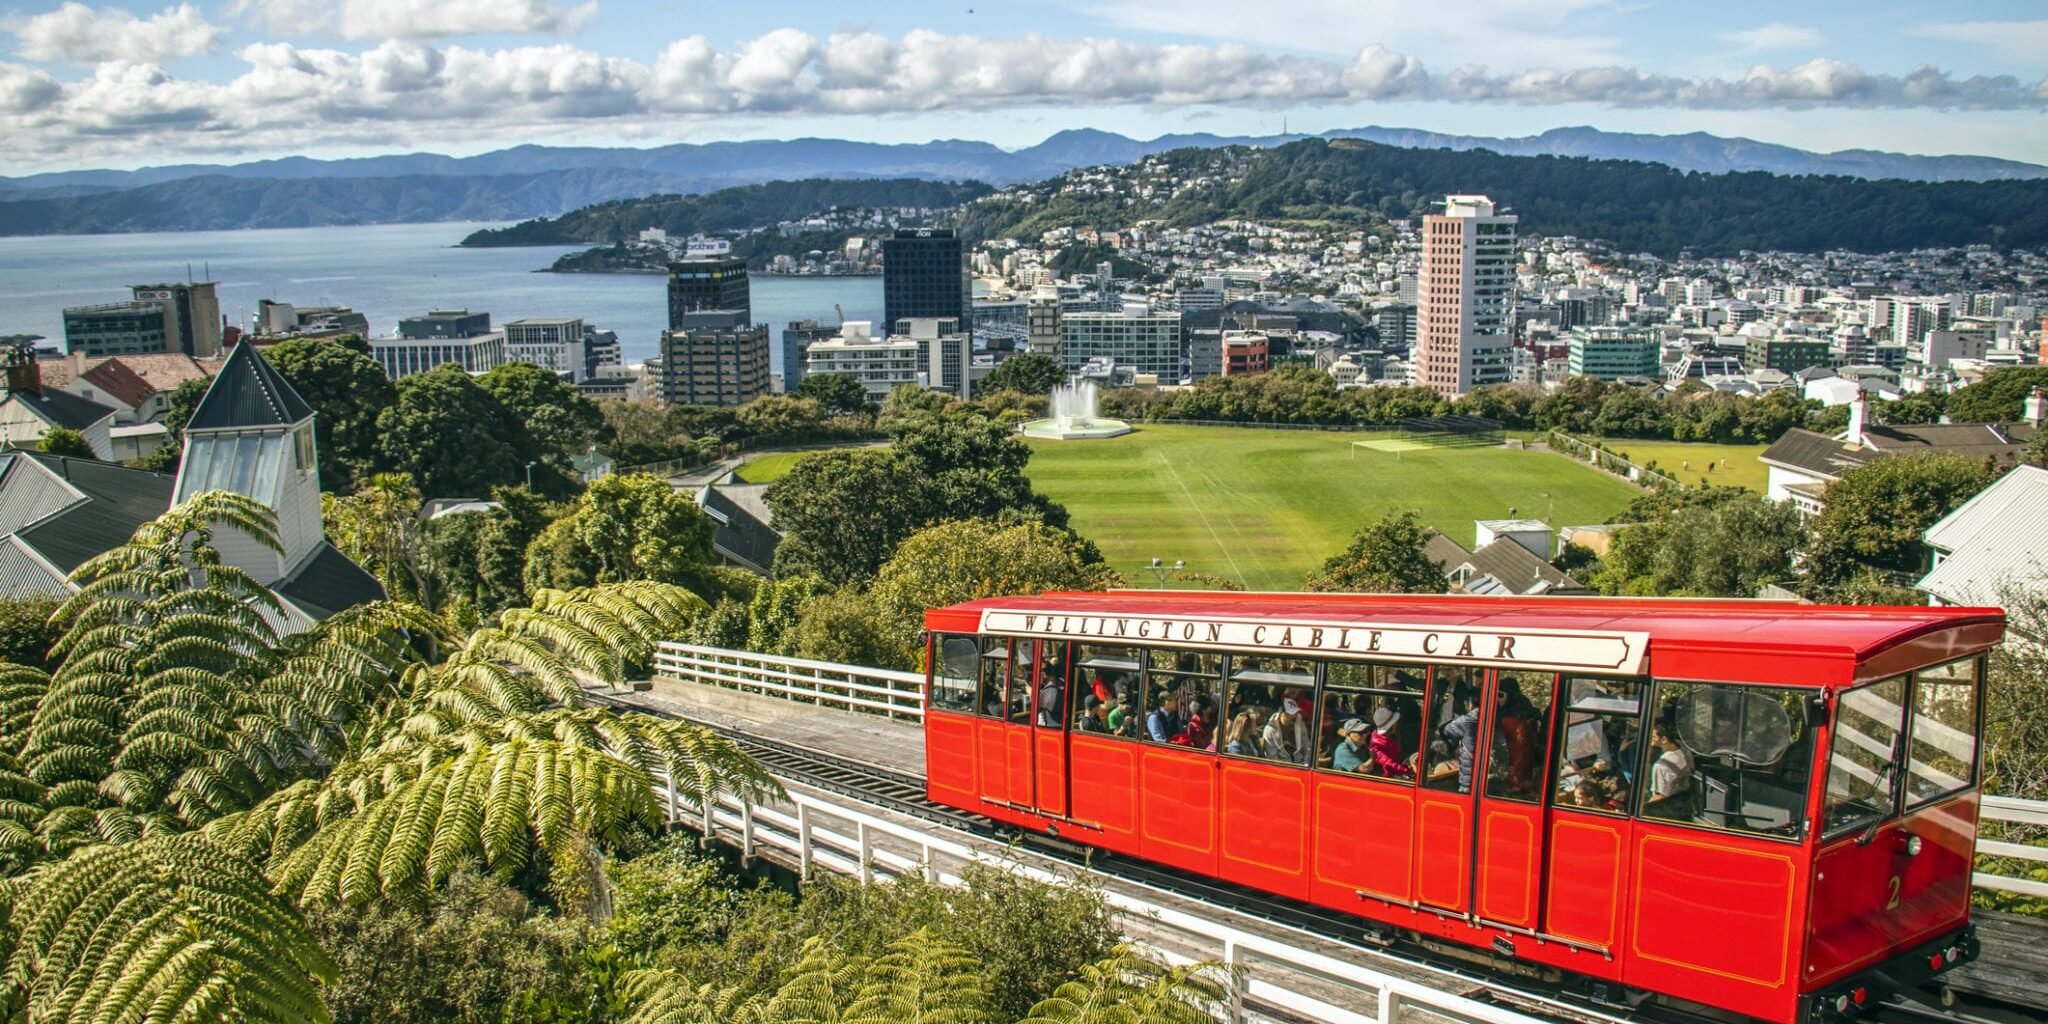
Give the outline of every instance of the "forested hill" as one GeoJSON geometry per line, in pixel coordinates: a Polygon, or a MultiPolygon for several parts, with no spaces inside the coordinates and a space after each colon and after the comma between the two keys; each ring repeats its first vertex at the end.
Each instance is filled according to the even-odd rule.
{"type": "MultiPolygon", "coordinates": [[[[1690,173],[1636,161],[1504,156],[1492,152],[1406,149],[1355,140],[1309,140],[1267,150],[1180,151],[1163,157],[1175,174],[1223,159],[1228,171],[1188,180],[1164,201],[1136,199],[1124,188],[1111,195],[1065,189],[1081,172],[1000,192],[963,210],[958,223],[969,237],[1032,237],[1058,223],[1113,228],[1149,218],[1185,226],[1232,219],[1368,224],[1381,217],[1418,217],[1451,193],[1483,193],[1518,213],[1524,233],[1603,239],[1628,252],[1730,254],[1740,250],[1848,250],[1874,252],[1983,243],[2006,247],[2048,246],[2048,179],[1977,182],[1872,181],[1845,177],[1690,173]]],[[[1125,176],[1148,174],[1143,163],[1115,172],[1125,176]]]]}
{"type": "Polygon", "coordinates": [[[633,239],[646,228],[659,228],[678,238],[698,232],[739,231],[767,227],[837,208],[915,207],[947,210],[992,192],[991,186],[977,182],[944,182],[907,179],[805,179],[728,188],[699,195],[659,195],[600,203],[551,218],[538,218],[504,228],[477,231],[461,243],[473,247],[572,244],[606,245],[633,239]]]}

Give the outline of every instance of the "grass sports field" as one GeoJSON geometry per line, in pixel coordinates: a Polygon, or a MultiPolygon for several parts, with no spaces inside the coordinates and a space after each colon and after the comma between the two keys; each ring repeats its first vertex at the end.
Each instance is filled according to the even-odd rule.
{"type": "Polygon", "coordinates": [[[1688,487],[1706,483],[1725,486],[1741,486],[1762,494],[1767,488],[1767,468],[1757,459],[1767,445],[1732,445],[1646,441],[1631,439],[1611,439],[1598,442],[1611,451],[1622,454],[1640,466],[1654,460],[1659,470],[1675,477],[1688,487]]]}
{"type": "Polygon", "coordinates": [[[1614,478],[1551,453],[1487,448],[1422,449],[1391,452],[1353,445],[1368,434],[1150,425],[1124,437],[1089,441],[1030,441],[1034,454],[1027,471],[1037,489],[1070,509],[1076,530],[1098,543],[1107,559],[1135,585],[1153,585],[1149,559],[1184,560],[1195,571],[1241,581],[1253,589],[1298,590],[1306,572],[1343,548],[1355,531],[1392,509],[1412,508],[1453,539],[1470,547],[1475,518],[1506,518],[1510,507],[1556,526],[1599,523],[1623,508],[1638,491],[1614,478]]]}

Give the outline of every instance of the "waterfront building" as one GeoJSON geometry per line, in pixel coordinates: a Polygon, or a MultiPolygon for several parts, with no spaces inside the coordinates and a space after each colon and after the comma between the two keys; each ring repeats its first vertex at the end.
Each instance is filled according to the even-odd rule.
{"type": "Polygon", "coordinates": [[[224,324],[213,281],[132,286],[135,302],[160,304],[165,310],[166,351],[180,353],[197,358],[212,358],[220,355],[223,345],[224,324]]]}
{"type": "Polygon", "coordinates": [[[1421,264],[1418,283],[1419,311],[1417,358],[1418,382],[1447,397],[1459,397],[1475,388],[1509,380],[1511,341],[1511,318],[1518,251],[1516,244],[1517,216],[1498,213],[1490,198],[1477,195],[1447,195],[1443,213],[1424,217],[1421,264]]]}
{"type": "Polygon", "coordinates": [[[743,310],[702,310],[682,313],[676,327],[662,334],[656,379],[659,397],[671,404],[737,407],[771,392],[770,343],[766,325],[749,323],[743,310]]]}
{"type": "Polygon", "coordinates": [[[845,321],[836,336],[813,341],[804,349],[802,375],[839,374],[849,376],[861,383],[871,401],[880,401],[899,385],[917,383],[926,364],[920,361],[920,341],[907,337],[876,337],[870,321],[845,321]]]}
{"type": "Polygon", "coordinates": [[[531,363],[565,376],[572,382],[580,383],[589,376],[589,362],[585,349],[587,330],[582,318],[527,318],[508,322],[504,326],[507,361],[531,363]]]}
{"type": "Polygon", "coordinates": [[[472,312],[466,309],[431,310],[424,315],[400,319],[397,338],[408,340],[459,339],[476,337],[491,332],[490,314],[486,312],[472,312]]]}
{"type": "Polygon", "coordinates": [[[971,397],[972,336],[961,329],[959,320],[952,318],[920,318],[907,318],[896,323],[896,336],[915,342],[918,371],[926,388],[952,393],[963,400],[971,397]]]}
{"type": "Polygon", "coordinates": [[[161,353],[167,351],[169,334],[168,313],[163,303],[130,301],[67,308],[62,311],[65,337],[65,352],[92,356],[104,356],[161,353]]]}
{"type": "Polygon", "coordinates": [[[1035,289],[1027,304],[1027,344],[1029,353],[1046,355],[1057,360],[1061,358],[1063,303],[1057,287],[1041,286],[1035,289]]]}
{"type": "Polygon", "coordinates": [[[685,329],[684,319],[688,314],[715,311],[737,312],[741,324],[751,323],[751,291],[746,262],[740,259],[707,257],[686,259],[669,264],[668,288],[669,326],[672,331],[685,329]]]}
{"type": "Polygon", "coordinates": [[[494,331],[473,336],[449,337],[391,337],[374,339],[370,342],[371,354],[392,380],[433,369],[445,363],[453,363],[472,375],[482,374],[507,362],[505,331],[494,331]]]}
{"type": "Polygon", "coordinates": [[[907,318],[952,318],[971,326],[971,286],[962,242],[951,229],[919,228],[897,230],[892,237],[883,240],[884,324],[896,324],[907,318]]]}
{"type": "Polygon", "coordinates": [[[782,375],[782,392],[793,393],[800,385],[806,373],[805,352],[808,346],[816,342],[839,336],[839,325],[826,325],[814,319],[801,319],[787,323],[780,336],[782,375]]]}

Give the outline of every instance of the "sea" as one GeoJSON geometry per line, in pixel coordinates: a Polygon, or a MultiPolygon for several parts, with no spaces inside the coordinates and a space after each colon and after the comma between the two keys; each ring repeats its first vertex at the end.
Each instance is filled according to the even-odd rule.
{"type": "MultiPolygon", "coordinates": [[[[525,317],[580,317],[595,327],[618,332],[626,362],[652,359],[667,318],[665,278],[651,274],[560,274],[543,272],[558,256],[581,247],[458,248],[461,238],[497,223],[430,223],[258,230],[52,236],[0,237],[0,335],[37,334],[61,348],[63,308],[128,300],[130,285],[211,279],[227,322],[246,329],[260,298],[302,306],[345,305],[367,315],[373,335],[395,334],[398,319],[435,309],[458,308],[490,312],[494,326],[525,317]]],[[[882,285],[879,277],[754,277],[751,286],[754,319],[770,325],[773,338],[792,320],[882,320],[882,285]]],[[[775,372],[781,372],[779,344],[772,346],[775,372]]]]}

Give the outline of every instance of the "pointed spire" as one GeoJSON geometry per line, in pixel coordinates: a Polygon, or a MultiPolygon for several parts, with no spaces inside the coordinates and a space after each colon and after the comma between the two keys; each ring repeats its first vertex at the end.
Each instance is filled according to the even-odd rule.
{"type": "Polygon", "coordinates": [[[185,430],[226,429],[291,425],[312,415],[313,410],[282,376],[260,354],[255,345],[245,342],[235,346],[186,424],[185,430]]]}

